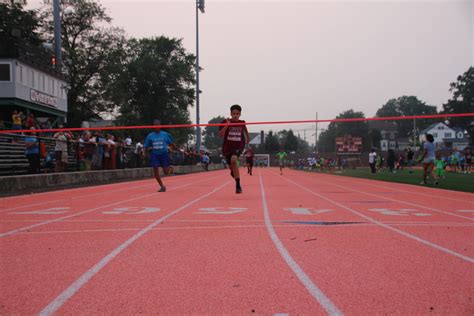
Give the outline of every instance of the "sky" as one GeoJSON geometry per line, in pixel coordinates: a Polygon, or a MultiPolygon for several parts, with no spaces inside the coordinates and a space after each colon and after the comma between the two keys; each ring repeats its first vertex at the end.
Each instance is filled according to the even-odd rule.
{"type": "MultiPolygon", "coordinates": [[[[243,107],[242,118],[250,122],[261,121],[312,120],[318,112],[318,119],[330,119],[347,110],[361,111],[368,117],[374,116],[376,111],[390,99],[406,95],[414,95],[427,104],[440,108],[450,97],[449,84],[474,64],[474,0],[344,0],[323,1],[317,0],[282,1],[260,0],[206,0],[205,14],[199,14],[200,64],[204,69],[200,75],[201,101],[201,124],[218,115],[228,115],[230,105],[237,103],[243,107]]],[[[113,19],[112,25],[123,28],[128,36],[137,38],[159,36],[182,38],[184,47],[191,53],[196,53],[196,21],[195,0],[101,0],[102,4],[113,19]]],[[[315,124],[282,126],[270,125],[252,127],[253,130],[290,128],[298,130],[308,129],[308,139],[315,124]]],[[[36,7],[40,0],[29,0],[29,6],[36,7]]],[[[194,107],[191,111],[192,120],[197,120],[194,107]]]]}

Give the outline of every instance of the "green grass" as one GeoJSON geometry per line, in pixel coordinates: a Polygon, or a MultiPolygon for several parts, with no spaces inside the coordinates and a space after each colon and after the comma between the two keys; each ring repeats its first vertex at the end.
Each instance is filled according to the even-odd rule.
{"type": "MultiPolygon", "coordinates": [[[[419,185],[422,179],[422,170],[414,170],[412,174],[407,171],[409,170],[399,171],[395,173],[390,173],[388,170],[382,171],[374,175],[371,174],[369,168],[361,168],[357,169],[347,169],[343,171],[325,172],[323,173],[328,173],[336,175],[385,181],[390,182],[404,183],[406,184],[419,185]]],[[[432,179],[428,179],[428,185],[424,185],[428,187],[467,192],[474,192],[474,174],[466,174],[445,172],[445,179],[439,179],[439,185],[435,186],[432,179]]]]}

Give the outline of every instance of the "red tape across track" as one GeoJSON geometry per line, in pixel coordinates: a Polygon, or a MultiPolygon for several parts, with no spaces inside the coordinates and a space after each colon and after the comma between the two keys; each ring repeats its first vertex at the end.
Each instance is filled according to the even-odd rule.
{"type": "MultiPolygon", "coordinates": [[[[105,130],[120,130],[143,129],[170,128],[190,128],[194,127],[221,126],[258,125],[281,124],[291,124],[312,123],[351,122],[372,121],[401,120],[424,119],[433,119],[440,118],[444,119],[456,117],[474,117],[474,112],[470,113],[448,114],[418,115],[410,116],[375,117],[371,118],[353,118],[333,119],[311,120],[276,121],[251,122],[241,123],[229,123],[195,124],[180,124],[168,125],[124,126],[97,127],[91,128],[68,128],[46,129],[36,129],[35,132],[39,132],[78,131],[105,130]]],[[[0,134],[5,133],[24,133],[31,132],[31,130],[0,130],[0,134]]]]}

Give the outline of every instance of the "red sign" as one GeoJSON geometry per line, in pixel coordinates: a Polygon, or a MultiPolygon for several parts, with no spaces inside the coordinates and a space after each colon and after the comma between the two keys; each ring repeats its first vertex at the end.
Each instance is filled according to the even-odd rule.
{"type": "Polygon", "coordinates": [[[360,137],[353,137],[349,135],[347,135],[343,137],[336,137],[336,152],[342,154],[361,154],[362,150],[362,138],[360,137]]]}

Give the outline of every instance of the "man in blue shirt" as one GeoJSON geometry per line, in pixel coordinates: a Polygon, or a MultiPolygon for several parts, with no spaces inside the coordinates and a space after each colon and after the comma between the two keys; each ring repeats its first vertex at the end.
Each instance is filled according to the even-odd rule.
{"type": "MultiPolygon", "coordinates": [[[[26,150],[25,148],[25,154],[29,162],[29,173],[34,174],[38,173],[40,168],[40,163],[39,142],[33,130],[31,133],[28,133],[28,136],[24,138],[26,150]]],[[[31,131],[32,130],[36,129],[33,127],[31,127],[31,131]]]]}
{"type": "MultiPolygon", "coordinates": [[[[166,188],[163,183],[160,176],[159,171],[159,167],[162,168],[165,175],[168,175],[170,171],[170,166],[171,162],[168,153],[168,146],[169,146],[176,150],[179,150],[177,146],[174,143],[171,135],[163,131],[158,127],[155,131],[148,134],[144,142],[144,147],[146,151],[150,153],[150,165],[153,169],[155,177],[160,186],[159,192],[165,192],[166,188]]],[[[154,125],[159,125],[161,124],[159,120],[155,119],[154,121],[154,125]]]]}

